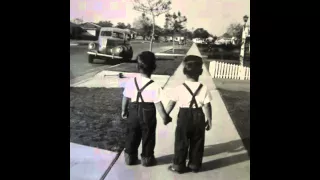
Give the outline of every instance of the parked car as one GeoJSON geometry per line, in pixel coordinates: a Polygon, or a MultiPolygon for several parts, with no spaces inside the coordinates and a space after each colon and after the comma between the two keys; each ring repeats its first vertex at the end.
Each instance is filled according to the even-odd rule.
{"type": "Polygon", "coordinates": [[[105,59],[103,58],[112,59],[118,59],[122,61],[128,61],[132,59],[133,53],[132,47],[130,43],[131,38],[130,35],[130,30],[108,27],[103,27],[100,31],[98,39],[98,42],[91,42],[88,46],[88,62],[92,64],[94,59],[105,59]]]}

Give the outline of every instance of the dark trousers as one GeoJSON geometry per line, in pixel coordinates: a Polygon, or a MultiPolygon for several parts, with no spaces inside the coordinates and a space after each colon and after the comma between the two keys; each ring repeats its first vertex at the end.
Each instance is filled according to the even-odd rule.
{"type": "Polygon", "coordinates": [[[156,135],[155,137],[156,129],[156,123],[157,125],[156,116],[156,111],[154,103],[130,103],[129,108],[128,127],[128,131],[126,139],[125,148],[125,153],[129,154],[134,156],[138,154],[138,148],[142,139],[142,150],[141,157],[150,157],[154,155],[154,151],[156,140],[156,135]]]}
{"type": "Polygon", "coordinates": [[[188,155],[189,158],[188,166],[194,168],[192,169],[200,168],[202,164],[203,153],[204,151],[205,129],[205,117],[203,112],[201,108],[192,109],[186,108],[180,108],[178,116],[177,125],[175,133],[174,155],[173,164],[176,169],[180,169],[186,167],[186,160],[188,155]],[[189,153],[188,151],[189,148],[189,153]]]}

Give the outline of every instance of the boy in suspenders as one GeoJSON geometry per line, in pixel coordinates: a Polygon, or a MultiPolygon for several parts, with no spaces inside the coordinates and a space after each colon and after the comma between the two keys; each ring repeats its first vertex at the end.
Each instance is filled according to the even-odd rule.
{"type": "Polygon", "coordinates": [[[156,164],[156,160],[154,156],[154,150],[156,142],[156,126],[157,122],[156,117],[156,111],[157,109],[165,124],[169,123],[171,119],[165,110],[161,101],[162,88],[150,79],[152,73],[156,67],[156,59],[154,53],[146,51],[138,55],[137,60],[138,69],[140,74],[136,77],[127,81],[125,87],[123,94],[122,107],[122,119],[128,119],[128,133],[126,139],[124,155],[125,155],[125,161],[127,165],[133,165],[137,163],[138,159],[138,148],[142,139],[142,145],[141,162],[143,166],[151,166],[156,164]],[[131,102],[129,103],[130,98],[131,102]]]}
{"type": "Polygon", "coordinates": [[[184,60],[184,66],[183,73],[186,75],[187,79],[182,85],[176,87],[170,99],[167,109],[167,113],[170,114],[176,103],[177,103],[180,108],[178,115],[177,124],[175,135],[174,153],[173,164],[167,168],[171,171],[181,173],[191,170],[194,172],[198,172],[201,168],[204,149],[205,133],[205,129],[210,130],[212,126],[211,115],[211,104],[210,106],[211,97],[206,86],[198,82],[199,77],[202,73],[202,57],[196,53],[192,56],[192,52],[188,52],[188,53],[184,60]],[[187,155],[189,158],[188,165],[186,166],[187,155]],[[204,121],[206,117],[207,121],[204,121]]]}

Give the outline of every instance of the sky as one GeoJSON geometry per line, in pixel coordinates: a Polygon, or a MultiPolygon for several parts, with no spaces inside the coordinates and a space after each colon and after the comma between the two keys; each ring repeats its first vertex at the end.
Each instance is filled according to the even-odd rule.
{"type": "MultiPolygon", "coordinates": [[[[190,30],[198,28],[204,28],[211,34],[219,36],[226,32],[228,25],[232,23],[243,23],[242,17],[248,14],[250,22],[250,0],[172,0],[171,10],[170,13],[176,12],[180,11],[182,15],[186,16],[187,18],[186,28],[190,30]]],[[[134,20],[142,14],[134,10],[133,9],[132,0],[70,0],[70,19],[81,18],[86,22],[110,21],[115,25],[119,22],[129,23],[132,25],[134,20]]],[[[161,15],[155,19],[156,24],[163,28],[165,21],[164,15],[161,15]]]]}

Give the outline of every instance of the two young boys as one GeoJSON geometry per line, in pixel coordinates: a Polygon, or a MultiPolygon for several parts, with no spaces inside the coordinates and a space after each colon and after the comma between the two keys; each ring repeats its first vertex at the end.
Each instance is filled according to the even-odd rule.
{"type": "Polygon", "coordinates": [[[154,156],[156,123],[156,109],[166,125],[173,120],[169,115],[176,104],[180,107],[175,135],[174,154],[173,163],[169,168],[170,171],[181,173],[191,170],[197,173],[201,167],[204,148],[205,130],[210,130],[212,126],[211,117],[211,108],[210,104],[211,98],[206,86],[198,82],[199,77],[202,73],[202,58],[198,55],[187,55],[184,60],[184,66],[183,71],[188,79],[181,85],[176,87],[170,96],[170,101],[165,111],[161,101],[162,93],[162,88],[155,83],[150,78],[152,73],[156,68],[156,60],[155,56],[152,52],[146,51],[138,55],[137,60],[137,67],[140,75],[127,81],[123,94],[122,107],[122,118],[128,119],[128,132],[125,147],[125,160],[127,165],[132,165],[137,163],[138,159],[138,148],[142,139],[142,145],[141,162],[143,166],[152,166],[157,163],[154,156]],[[189,154],[189,161],[186,167],[186,160],[189,154]]]}

